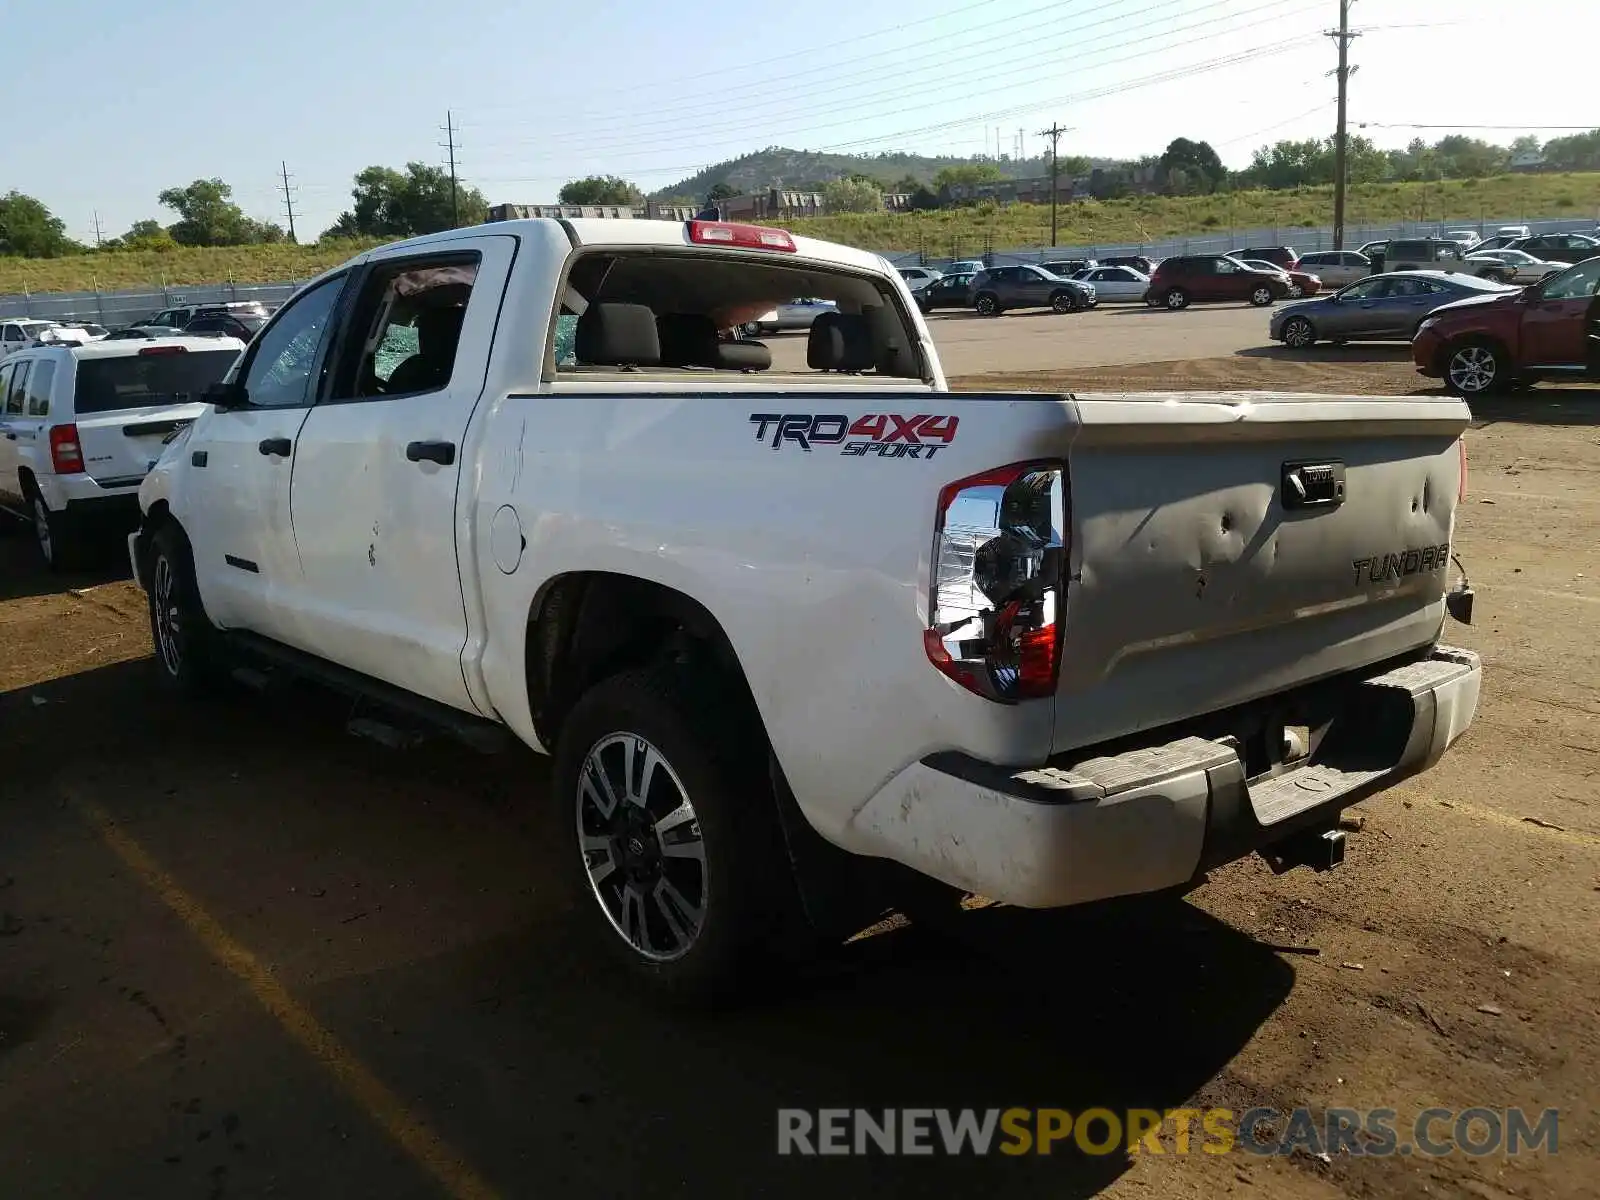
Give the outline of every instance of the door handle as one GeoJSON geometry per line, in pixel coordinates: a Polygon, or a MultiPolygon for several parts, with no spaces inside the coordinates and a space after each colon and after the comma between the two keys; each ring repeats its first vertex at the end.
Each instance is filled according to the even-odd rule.
{"type": "Polygon", "coordinates": [[[270,456],[274,455],[285,457],[292,455],[292,442],[285,437],[263,439],[258,446],[259,452],[263,455],[270,456]]]}
{"type": "Polygon", "coordinates": [[[456,450],[455,443],[436,441],[412,441],[406,446],[406,458],[412,462],[430,461],[443,466],[448,466],[454,463],[456,450]]]}

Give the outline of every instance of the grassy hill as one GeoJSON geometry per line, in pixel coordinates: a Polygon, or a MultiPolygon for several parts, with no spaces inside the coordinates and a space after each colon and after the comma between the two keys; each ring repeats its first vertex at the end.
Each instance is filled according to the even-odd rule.
{"type": "MultiPolygon", "coordinates": [[[[0,258],[0,294],[127,289],[230,281],[252,283],[304,279],[353,255],[368,243],[336,242],[309,246],[278,245],[147,252],[114,251],[50,260],[0,258]]],[[[1205,197],[1149,197],[1062,205],[1058,244],[1065,246],[1134,242],[1272,226],[1285,230],[1326,224],[1331,220],[1331,189],[1324,187],[1278,192],[1257,191],[1205,197]]],[[[1351,225],[1411,220],[1477,223],[1480,219],[1595,218],[1600,214],[1600,173],[1561,175],[1509,175],[1474,181],[1369,185],[1352,189],[1346,220],[1351,225]]],[[[841,215],[789,222],[797,232],[881,251],[925,251],[931,255],[963,255],[1048,242],[1049,210],[1043,205],[990,206],[912,214],[841,215]]]]}
{"type": "Polygon", "coordinates": [[[898,152],[869,155],[853,155],[771,147],[712,166],[675,184],[651,193],[652,200],[683,196],[702,199],[715,184],[726,183],[741,193],[781,185],[792,187],[810,185],[856,173],[865,174],[892,184],[908,176],[926,184],[943,168],[985,163],[997,166],[1005,178],[1039,177],[1049,171],[1045,158],[1013,160],[955,156],[930,157],[898,152]]]}

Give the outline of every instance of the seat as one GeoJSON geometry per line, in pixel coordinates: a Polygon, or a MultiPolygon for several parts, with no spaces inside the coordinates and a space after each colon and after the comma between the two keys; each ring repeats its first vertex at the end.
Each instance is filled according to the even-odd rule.
{"type": "Polygon", "coordinates": [[[574,343],[575,358],[580,365],[631,367],[660,366],[662,361],[661,341],[654,312],[647,306],[623,303],[593,303],[588,306],[577,322],[574,343]]]}
{"type": "Polygon", "coordinates": [[[683,313],[665,313],[656,318],[661,365],[671,367],[700,367],[709,368],[717,365],[719,340],[717,327],[712,318],[703,314],[683,313]]]}
{"type": "Polygon", "coordinates": [[[865,316],[838,312],[825,312],[816,317],[809,332],[807,348],[807,366],[816,370],[854,373],[870,369],[875,364],[870,326],[865,316]]]}
{"type": "Polygon", "coordinates": [[[452,372],[465,313],[465,307],[454,306],[446,308],[423,309],[415,320],[418,338],[418,352],[406,358],[392,371],[384,390],[391,395],[417,393],[438,390],[448,385],[452,372]]]}
{"type": "Polygon", "coordinates": [[[719,342],[716,348],[716,365],[719,369],[749,371],[765,371],[772,367],[772,354],[770,348],[763,342],[744,340],[742,341],[719,342]]]}

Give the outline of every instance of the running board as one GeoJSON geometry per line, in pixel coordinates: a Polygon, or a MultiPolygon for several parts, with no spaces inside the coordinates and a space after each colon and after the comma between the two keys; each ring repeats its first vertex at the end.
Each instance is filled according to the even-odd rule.
{"type": "MultiPolygon", "coordinates": [[[[245,631],[227,631],[223,635],[228,648],[255,665],[288,674],[370,702],[394,716],[403,717],[443,732],[481,753],[500,753],[510,748],[515,740],[503,726],[407,691],[265,637],[245,631]]],[[[415,741],[396,726],[379,720],[359,719],[351,722],[351,733],[397,748],[415,741]]],[[[264,690],[269,678],[260,672],[246,667],[234,674],[255,690],[264,690]]]]}

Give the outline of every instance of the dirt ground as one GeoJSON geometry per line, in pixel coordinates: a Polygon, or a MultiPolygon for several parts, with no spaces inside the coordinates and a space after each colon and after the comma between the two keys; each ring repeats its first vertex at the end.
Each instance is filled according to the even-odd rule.
{"type": "MultiPolygon", "coordinates": [[[[1470,482],[1456,545],[1479,591],[1475,625],[1449,635],[1484,655],[1485,688],[1476,725],[1435,770],[1365,804],[1343,868],[1275,876],[1254,858],[1225,868],[1180,905],[1034,914],[993,907],[965,913],[953,941],[901,927],[855,942],[770,1004],[718,1017],[663,1014],[624,992],[586,955],[561,886],[542,761],[522,753],[483,759],[445,744],[399,753],[345,735],[346,704],[312,691],[287,702],[242,694],[196,711],[154,692],[142,598],[112,558],[103,573],[62,580],[34,568],[25,537],[0,535],[0,1194],[12,1197],[794,1196],[1189,1197],[1592,1198],[1600,1162],[1600,393],[1550,389],[1481,407],[1469,438],[1470,482]],[[1252,1107],[1394,1107],[1405,1121],[1428,1106],[1560,1108],[1558,1151],[1515,1158],[1292,1156],[1061,1153],[1017,1159],[778,1159],[773,1150],[778,1106],[1252,1107]]],[[[1272,353],[964,380],[966,386],[1095,389],[1263,387],[1386,394],[1420,387],[1403,355],[1382,350],[1290,360],[1272,353]]]]}

